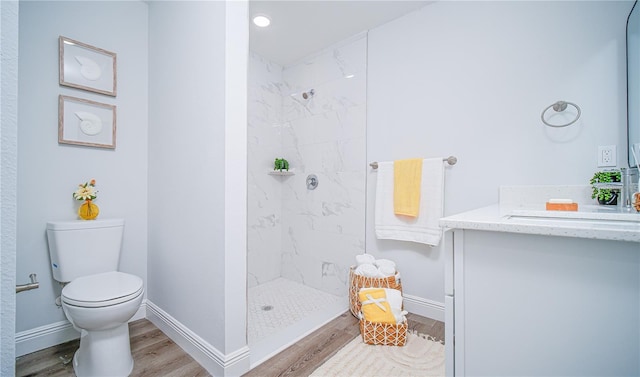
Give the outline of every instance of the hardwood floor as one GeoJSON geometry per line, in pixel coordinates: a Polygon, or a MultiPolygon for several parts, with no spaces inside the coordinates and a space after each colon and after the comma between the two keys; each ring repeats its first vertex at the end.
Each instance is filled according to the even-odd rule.
{"type": "MultiPolygon", "coordinates": [[[[358,321],[349,311],[334,320],[258,366],[247,373],[243,377],[268,377],[282,376],[301,377],[310,375],[313,371],[334,355],[344,346],[360,334],[358,321]]],[[[444,323],[414,314],[407,315],[409,330],[432,336],[436,340],[444,342],[444,323]]]]}
{"type": "MultiPolygon", "coordinates": [[[[148,320],[144,319],[129,323],[132,353],[134,360],[134,367],[131,376],[142,377],[173,376],[177,377],[190,376],[209,376],[206,370],[148,320]]],[[[16,358],[16,376],[20,377],[33,376],[41,376],[64,377],[75,376],[71,360],[79,345],[79,339],[16,358]]]]}
{"type": "MultiPolygon", "coordinates": [[[[308,376],[346,344],[359,335],[358,320],[347,312],[255,368],[242,377],[308,376]]],[[[131,348],[135,363],[131,376],[137,377],[164,376],[174,377],[193,376],[209,376],[206,370],[149,321],[144,319],[130,323],[131,348]]],[[[76,340],[16,358],[16,377],[35,376],[65,377],[75,376],[71,362],[66,363],[62,361],[70,361],[80,342],[76,340]]],[[[444,340],[444,323],[413,314],[408,314],[409,329],[432,336],[437,340],[444,340]]]]}

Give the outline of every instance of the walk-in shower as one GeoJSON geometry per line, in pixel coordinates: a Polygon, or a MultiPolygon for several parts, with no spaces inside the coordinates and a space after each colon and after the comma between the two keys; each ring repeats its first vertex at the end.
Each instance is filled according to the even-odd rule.
{"type": "Polygon", "coordinates": [[[249,66],[248,161],[248,339],[252,367],[348,309],[348,270],[355,260],[355,256],[364,252],[365,233],[366,115],[366,35],[361,35],[310,56],[298,64],[284,67],[252,53],[249,66]],[[274,171],[274,158],[285,158],[289,163],[289,171],[274,171]],[[309,186],[308,179],[311,175],[318,184],[309,186]]]}

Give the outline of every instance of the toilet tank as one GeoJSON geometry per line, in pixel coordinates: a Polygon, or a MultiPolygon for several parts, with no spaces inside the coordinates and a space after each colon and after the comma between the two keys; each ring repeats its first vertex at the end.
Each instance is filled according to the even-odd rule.
{"type": "Polygon", "coordinates": [[[100,220],[54,221],[47,223],[47,236],[52,269],[54,279],[60,282],[69,282],[78,277],[100,273],[118,270],[124,225],[124,219],[102,219],[100,220]]]}

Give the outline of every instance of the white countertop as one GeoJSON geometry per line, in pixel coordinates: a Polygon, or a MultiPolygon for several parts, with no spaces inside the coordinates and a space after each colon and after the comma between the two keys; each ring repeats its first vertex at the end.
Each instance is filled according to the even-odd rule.
{"type": "Polygon", "coordinates": [[[526,208],[520,207],[516,208],[501,206],[497,204],[440,219],[439,225],[446,228],[481,230],[517,233],[573,237],[623,241],[640,242],[640,212],[622,212],[616,207],[607,208],[606,206],[580,204],[579,211],[546,211],[543,204],[526,208]]]}

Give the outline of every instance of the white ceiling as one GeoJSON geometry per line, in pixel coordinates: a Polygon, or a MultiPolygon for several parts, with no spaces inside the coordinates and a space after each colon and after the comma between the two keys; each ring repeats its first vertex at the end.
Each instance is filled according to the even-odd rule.
{"type": "Polygon", "coordinates": [[[250,0],[249,5],[250,18],[257,14],[267,15],[271,20],[271,26],[262,29],[250,22],[250,47],[252,51],[270,60],[285,66],[289,65],[311,54],[357,34],[383,24],[425,6],[434,1],[424,1],[340,0],[327,1],[307,0],[270,1],[265,0],[250,0]]]}

